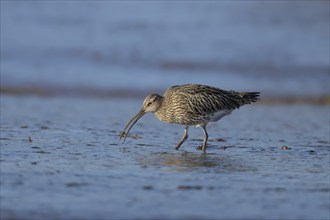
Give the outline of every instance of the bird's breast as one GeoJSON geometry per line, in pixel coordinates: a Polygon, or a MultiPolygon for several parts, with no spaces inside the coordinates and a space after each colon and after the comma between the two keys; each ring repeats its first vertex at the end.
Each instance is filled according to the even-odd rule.
{"type": "Polygon", "coordinates": [[[178,108],[175,106],[171,106],[171,108],[160,108],[158,111],[154,112],[155,116],[161,121],[169,123],[183,124],[187,124],[187,117],[186,110],[182,108],[178,108]]]}

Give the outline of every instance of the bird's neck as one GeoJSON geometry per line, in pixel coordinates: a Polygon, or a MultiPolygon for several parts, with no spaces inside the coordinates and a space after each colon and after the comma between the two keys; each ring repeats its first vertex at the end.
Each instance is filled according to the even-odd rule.
{"type": "Polygon", "coordinates": [[[164,97],[162,96],[160,96],[160,98],[158,102],[158,107],[153,113],[155,114],[160,111],[162,111],[162,106],[164,101],[164,97]]]}
{"type": "Polygon", "coordinates": [[[169,119],[169,113],[167,107],[166,109],[165,100],[163,96],[160,101],[160,103],[159,107],[154,113],[157,118],[161,121],[166,122],[170,122],[169,119]]]}

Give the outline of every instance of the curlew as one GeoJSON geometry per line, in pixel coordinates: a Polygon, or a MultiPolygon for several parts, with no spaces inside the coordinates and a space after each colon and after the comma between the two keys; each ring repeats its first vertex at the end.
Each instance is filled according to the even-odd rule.
{"type": "Polygon", "coordinates": [[[188,126],[194,126],[201,127],[204,132],[203,144],[196,149],[201,149],[205,153],[208,139],[208,135],[206,127],[209,122],[215,122],[219,120],[223,117],[230,114],[234,110],[245,104],[249,104],[258,100],[259,92],[244,92],[228,91],[205,85],[193,84],[174,86],[166,90],[163,96],[156,94],[149,94],[144,100],[142,109],[127,123],[120,135],[120,141],[122,138],[124,143],[130,130],[141,117],[148,112],[152,112],[160,121],[184,125],[185,127],[183,136],[179,143],[176,146],[177,151],[183,143],[188,139],[188,126]]]}

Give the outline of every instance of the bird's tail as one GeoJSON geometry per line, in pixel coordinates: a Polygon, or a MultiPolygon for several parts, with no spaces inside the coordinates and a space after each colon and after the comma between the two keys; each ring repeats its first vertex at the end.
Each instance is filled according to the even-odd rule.
{"type": "Polygon", "coordinates": [[[249,104],[253,102],[256,102],[259,98],[260,92],[244,92],[240,93],[240,94],[242,98],[245,102],[244,104],[249,104]]]}

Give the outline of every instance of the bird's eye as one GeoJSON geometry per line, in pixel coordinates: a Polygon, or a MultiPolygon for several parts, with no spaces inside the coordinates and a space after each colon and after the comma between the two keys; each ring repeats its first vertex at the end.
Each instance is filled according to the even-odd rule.
{"type": "Polygon", "coordinates": [[[149,106],[153,103],[150,102],[146,105],[149,106]]]}

